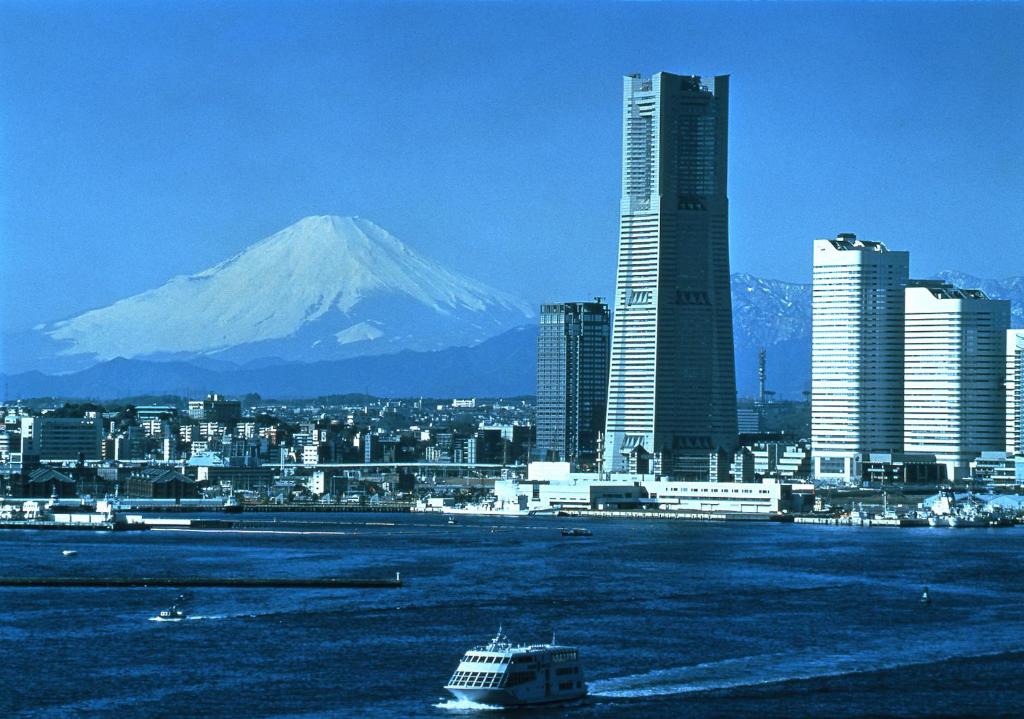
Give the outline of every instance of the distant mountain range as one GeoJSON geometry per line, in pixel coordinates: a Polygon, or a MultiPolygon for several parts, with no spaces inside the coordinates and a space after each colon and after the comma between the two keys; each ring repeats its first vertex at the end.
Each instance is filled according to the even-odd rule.
{"type": "MultiPolygon", "coordinates": [[[[536,322],[530,305],[426,260],[369,220],[327,216],[306,218],[211,269],[189,277],[176,277],[161,287],[60,322],[39,326],[26,336],[6,338],[7,349],[18,347],[23,369],[0,375],[3,398],[51,396],[101,399],[158,393],[197,396],[212,390],[235,395],[255,391],[266,397],[294,398],[354,392],[386,396],[511,396],[535,393],[536,322]]],[[[757,355],[762,346],[767,352],[768,387],[780,398],[800,399],[810,382],[811,284],[783,282],[738,272],[732,279],[738,393],[751,397],[757,392],[757,355]]],[[[937,277],[962,287],[983,289],[990,297],[1012,300],[1012,326],[1024,328],[1024,276],[998,281],[945,271],[937,277]]]]}
{"type": "Polygon", "coordinates": [[[184,362],[164,362],[117,358],[74,373],[54,376],[33,372],[0,378],[10,397],[118,398],[151,394],[168,394],[196,397],[213,390],[234,396],[254,391],[268,398],[298,398],[355,392],[378,396],[513,396],[534,393],[537,328],[531,325],[513,329],[472,347],[458,347],[428,352],[405,351],[393,354],[306,363],[293,362],[267,366],[222,368],[204,367],[184,362]]]}

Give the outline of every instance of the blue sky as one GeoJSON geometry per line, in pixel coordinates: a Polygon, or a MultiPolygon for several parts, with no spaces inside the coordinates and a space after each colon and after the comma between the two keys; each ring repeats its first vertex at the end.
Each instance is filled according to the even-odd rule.
{"type": "Polygon", "coordinates": [[[730,197],[733,269],[789,280],[808,279],[811,239],[847,230],[910,251],[916,276],[951,268],[995,278],[1024,273],[1024,252],[1018,239],[1024,219],[1024,4],[709,4],[367,4],[312,2],[9,2],[0,9],[0,331],[21,328],[81,311],[160,284],[172,275],[202,270],[308,214],[356,214],[373,219],[423,253],[534,302],[608,296],[614,280],[621,149],[621,75],[632,72],[731,73],[730,197]]]}

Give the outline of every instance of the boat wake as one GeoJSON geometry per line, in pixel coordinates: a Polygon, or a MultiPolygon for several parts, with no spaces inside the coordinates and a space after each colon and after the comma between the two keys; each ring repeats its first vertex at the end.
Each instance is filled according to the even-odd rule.
{"type": "Polygon", "coordinates": [[[184,618],[165,618],[157,616],[150,617],[148,621],[159,622],[178,623],[188,621],[211,620],[241,618],[254,618],[259,615],[252,613],[244,613],[242,614],[228,614],[198,615],[188,616],[184,618]]]}
{"type": "Polygon", "coordinates": [[[686,666],[659,669],[644,673],[589,682],[590,695],[611,698],[637,698],[662,696],[754,686],[838,676],[935,663],[952,659],[985,657],[1024,651],[1024,639],[1012,637],[968,637],[938,642],[903,642],[879,643],[853,648],[848,652],[829,654],[816,649],[746,656],[686,666]]]}
{"type": "Polygon", "coordinates": [[[478,703],[467,700],[456,699],[452,698],[433,705],[436,708],[457,712],[495,711],[502,711],[504,707],[478,703]]]}

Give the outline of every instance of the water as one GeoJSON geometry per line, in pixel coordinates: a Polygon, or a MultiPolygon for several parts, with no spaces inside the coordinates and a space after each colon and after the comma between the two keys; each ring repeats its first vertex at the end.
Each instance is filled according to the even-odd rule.
{"type": "Polygon", "coordinates": [[[240,533],[160,531],[117,533],[0,532],[0,571],[10,575],[79,574],[103,575],[350,576],[389,578],[400,570],[407,586],[397,590],[193,589],[188,607],[193,616],[185,622],[149,621],[178,596],[174,589],[0,589],[0,716],[237,717],[626,717],[1019,716],[1024,700],[1024,574],[1020,570],[1024,528],[989,530],[897,530],[815,526],[600,520],[571,522],[592,528],[593,538],[563,538],[557,530],[569,520],[550,518],[462,518],[453,526],[437,515],[281,515],[270,531],[240,533]],[[454,701],[441,689],[465,648],[489,640],[500,623],[514,641],[547,641],[554,629],[560,641],[579,645],[592,695],[579,705],[502,712],[454,701]],[[930,587],[933,605],[918,602],[923,585],[930,587]],[[62,549],[78,549],[78,557],[62,557],[62,549]]]}

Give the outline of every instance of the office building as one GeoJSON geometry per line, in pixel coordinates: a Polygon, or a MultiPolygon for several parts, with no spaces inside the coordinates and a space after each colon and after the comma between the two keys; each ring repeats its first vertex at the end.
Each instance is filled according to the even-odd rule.
{"type": "Polygon", "coordinates": [[[537,361],[537,414],[536,425],[538,455],[548,461],[566,461],[575,467],[589,467],[596,464],[599,434],[604,430],[607,391],[610,331],[610,311],[606,304],[599,301],[541,305],[537,361]]]}
{"type": "Polygon", "coordinates": [[[812,319],[812,453],[814,475],[819,479],[844,483],[860,481],[866,454],[901,450],[903,442],[903,389],[904,291],[909,279],[909,253],[890,250],[883,243],[858,240],[853,233],[842,233],[834,240],[815,240],[813,247],[812,319]]]}
{"type": "Polygon", "coordinates": [[[647,78],[634,74],[624,77],[622,193],[620,211],[620,234],[604,448],[603,471],[621,471],[645,462],[651,470],[690,480],[727,478],[729,464],[711,460],[721,452],[732,453],[737,443],[736,398],[729,268],[727,174],[728,108],[728,75],[707,79],[661,72],[647,78]]]}
{"type": "Polygon", "coordinates": [[[20,422],[21,432],[22,454],[36,456],[43,461],[68,460],[97,460],[101,459],[102,424],[97,417],[71,418],[40,416],[42,417],[23,417],[20,422]]]}
{"type": "Polygon", "coordinates": [[[1006,388],[1006,451],[1012,455],[1024,455],[1024,329],[1015,329],[1007,331],[1007,349],[1005,390],[1006,388]]]}
{"type": "Polygon", "coordinates": [[[188,415],[194,419],[231,424],[238,421],[241,416],[241,401],[225,399],[222,395],[211,393],[203,400],[189,400],[187,407],[188,415]]]}
{"type": "Polygon", "coordinates": [[[1005,403],[1006,341],[1010,310],[1009,301],[989,299],[981,290],[961,289],[939,281],[913,281],[906,291],[904,398],[904,449],[908,452],[935,454],[937,463],[945,466],[948,480],[959,480],[969,476],[970,462],[984,452],[1004,451],[1006,444],[1006,407],[1005,403]]]}

